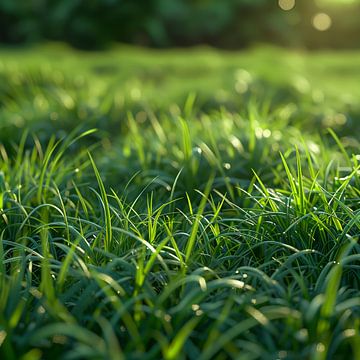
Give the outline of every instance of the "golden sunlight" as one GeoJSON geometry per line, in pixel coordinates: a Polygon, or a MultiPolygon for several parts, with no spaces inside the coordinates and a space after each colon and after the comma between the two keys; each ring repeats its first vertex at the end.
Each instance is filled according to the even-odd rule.
{"type": "Polygon", "coordinates": [[[292,10],[295,6],[295,0],[279,0],[278,3],[279,6],[282,10],[287,11],[292,10]]]}
{"type": "Polygon", "coordinates": [[[332,20],[330,16],[328,14],[324,13],[318,13],[313,17],[312,22],[312,23],[315,29],[319,31],[325,31],[329,29],[330,28],[332,24],[332,20]]]}

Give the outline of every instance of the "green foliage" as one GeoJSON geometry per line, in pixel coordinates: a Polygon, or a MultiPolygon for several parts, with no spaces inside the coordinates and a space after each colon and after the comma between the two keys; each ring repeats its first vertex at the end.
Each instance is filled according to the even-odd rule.
{"type": "Polygon", "coordinates": [[[40,1],[32,0],[24,2],[20,0],[3,0],[0,5],[0,17],[5,23],[2,41],[12,42],[37,41],[45,38],[50,39],[64,40],[76,46],[91,49],[102,47],[112,40],[135,41],[137,36],[146,31],[146,24],[156,10],[156,0],[138,0],[134,1],[128,0],[98,0],[86,1],[82,0],[40,1]]]}
{"type": "MultiPolygon", "coordinates": [[[[136,57],[129,48],[127,56],[121,51],[123,71],[131,77],[139,76],[142,80],[128,79],[119,71],[116,76],[100,73],[110,68],[104,56],[92,57],[68,52],[56,71],[39,70],[36,55],[4,53],[1,76],[9,80],[2,88],[0,96],[2,122],[0,159],[0,358],[12,359],[68,358],[73,359],[211,359],[216,358],[261,359],[285,358],[302,359],[357,359],[359,354],[360,279],[359,274],[360,190],[359,137],[346,109],[356,114],[356,102],[344,106],[341,96],[335,102],[327,88],[338,79],[324,76],[322,100],[317,99],[311,86],[303,82],[287,83],[288,73],[281,67],[284,79],[261,80],[266,73],[262,60],[256,65],[252,52],[240,56],[257,68],[239,69],[238,58],[200,51],[184,64],[185,54],[147,53],[136,57]],[[203,91],[184,96],[187,70],[193,77],[205,58],[222,63],[215,71],[229,79],[227,102],[208,94],[210,84],[217,84],[215,74],[197,84],[203,91]],[[155,101],[164,94],[156,85],[148,86],[140,70],[152,79],[155,74],[168,81],[162,102],[155,101]],[[123,78],[124,96],[119,106],[119,89],[112,83],[123,78]],[[173,70],[162,73],[155,66],[166,63],[173,70]],[[49,120],[49,111],[56,112],[59,118],[49,120]],[[326,129],[332,118],[335,130],[326,129]],[[15,62],[19,55],[23,67],[15,62]],[[79,83],[78,76],[87,78],[79,83]]],[[[310,58],[315,70],[327,60],[345,68],[351,67],[358,54],[342,58],[310,58]]],[[[269,49],[255,54],[273,54],[281,51],[269,49]]],[[[53,49],[49,56],[56,59],[60,53],[53,49]]]]}
{"type": "Polygon", "coordinates": [[[321,4],[313,0],[297,1],[296,7],[289,12],[281,11],[277,1],[261,0],[123,0],[26,0],[1,0],[0,5],[0,21],[2,25],[0,41],[7,43],[19,43],[39,41],[46,39],[66,41],[76,47],[88,49],[97,49],[105,47],[115,41],[160,47],[169,46],[183,46],[206,43],[223,48],[239,48],[261,42],[269,42],[291,46],[351,48],[359,47],[358,35],[360,27],[357,15],[359,11],[359,3],[334,6],[321,4]],[[311,21],[315,14],[324,11],[329,13],[333,20],[333,27],[328,31],[323,33],[314,29],[311,21]]]}

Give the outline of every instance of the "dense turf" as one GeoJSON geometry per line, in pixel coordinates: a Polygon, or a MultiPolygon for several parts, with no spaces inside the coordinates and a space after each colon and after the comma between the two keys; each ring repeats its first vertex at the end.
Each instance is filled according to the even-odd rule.
{"type": "Polygon", "coordinates": [[[124,48],[108,53],[78,53],[52,46],[45,48],[1,51],[0,76],[0,240],[0,356],[7,359],[186,359],[360,359],[360,152],[359,53],[301,55],[277,49],[260,49],[237,54],[216,52],[208,49],[162,53],[124,48]]]}

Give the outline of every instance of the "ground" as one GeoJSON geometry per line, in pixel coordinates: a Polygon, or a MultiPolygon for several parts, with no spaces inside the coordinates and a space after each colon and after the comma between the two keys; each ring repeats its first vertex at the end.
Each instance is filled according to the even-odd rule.
{"type": "Polygon", "coordinates": [[[121,46],[107,52],[79,52],[56,43],[36,47],[0,50],[0,259],[0,354],[7,359],[63,358],[68,359],[229,359],[360,359],[360,278],[359,274],[360,194],[359,164],[360,160],[360,52],[328,52],[308,53],[263,46],[240,52],[222,52],[208,48],[160,51],[121,46]]]}

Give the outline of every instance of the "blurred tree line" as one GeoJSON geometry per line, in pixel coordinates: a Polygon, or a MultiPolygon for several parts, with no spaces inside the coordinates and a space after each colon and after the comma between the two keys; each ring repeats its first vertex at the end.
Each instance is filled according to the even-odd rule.
{"type": "Polygon", "coordinates": [[[348,48],[360,46],[360,7],[359,2],[341,6],[329,6],[325,9],[334,20],[332,28],[325,32],[319,32],[312,26],[311,19],[316,12],[324,10],[317,4],[316,0],[298,0],[294,9],[287,11],[280,10],[277,0],[0,0],[0,43],[25,43],[44,40],[58,40],[65,41],[77,47],[92,49],[101,48],[114,41],[159,47],[176,46],[185,46],[204,43],[224,48],[241,48],[256,42],[270,42],[288,46],[348,48]]]}

